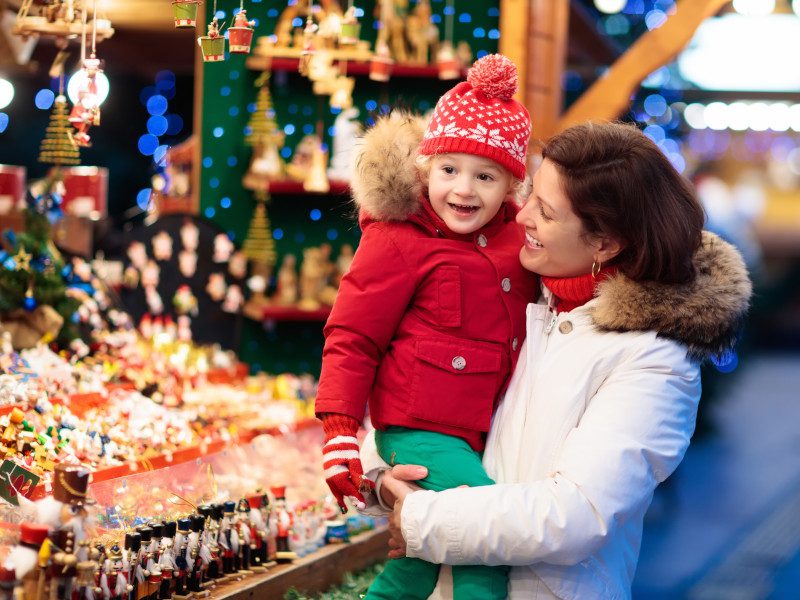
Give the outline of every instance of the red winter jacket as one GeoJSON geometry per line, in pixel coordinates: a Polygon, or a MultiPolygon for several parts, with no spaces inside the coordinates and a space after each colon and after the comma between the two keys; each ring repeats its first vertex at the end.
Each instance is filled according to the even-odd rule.
{"type": "MultiPolygon", "coordinates": [[[[379,130],[380,139],[390,139],[387,169],[369,160],[371,147],[362,151],[361,167],[353,186],[356,199],[362,209],[360,224],[364,232],[349,273],[343,278],[333,310],[324,330],[326,339],[315,413],[341,413],[363,420],[368,402],[372,422],[379,430],[391,425],[435,431],[464,438],[475,450],[482,450],[495,406],[501,398],[517,360],[525,333],[525,306],[535,299],[535,277],[519,264],[519,251],[523,242],[523,230],[515,223],[516,207],[506,202],[496,217],[480,231],[466,236],[451,233],[419,193],[413,163],[403,166],[403,155],[391,157],[391,149],[399,145],[397,132],[379,130]],[[382,195],[388,184],[392,190],[403,189],[394,203],[382,195]],[[397,186],[397,177],[408,176],[409,186],[397,186]]],[[[372,128],[408,127],[409,123],[394,123],[389,119],[372,128]]],[[[376,153],[379,162],[388,150],[378,142],[376,153]]]]}

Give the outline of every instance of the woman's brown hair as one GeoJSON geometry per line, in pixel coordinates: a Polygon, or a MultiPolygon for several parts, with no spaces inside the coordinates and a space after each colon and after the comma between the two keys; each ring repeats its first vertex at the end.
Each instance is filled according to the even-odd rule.
{"type": "Polygon", "coordinates": [[[700,245],[704,214],[692,185],[680,175],[654,142],[632,125],[620,123],[585,123],[567,129],[551,138],[544,146],[542,156],[554,164],[560,176],[564,192],[571,202],[573,210],[581,220],[588,235],[608,235],[623,243],[624,250],[612,261],[625,275],[636,281],[652,280],[667,283],[686,283],[694,278],[693,255],[700,245]]]}

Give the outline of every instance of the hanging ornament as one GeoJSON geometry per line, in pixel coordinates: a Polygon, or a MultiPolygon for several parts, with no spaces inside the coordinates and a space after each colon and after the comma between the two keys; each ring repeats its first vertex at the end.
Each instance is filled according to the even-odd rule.
{"type": "Polygon", "coordinates": [[[445,18],[445,39],[442,43],[437,53],[436,60],[439,79],[444,80],[450,80],[460,78],[462,70],[454,50],[453,43],[453,21],[455,12],[453,4],[453,0],[447,0],[447,6],[445,18]]]}
{"type": "Polygon", "coordinates": [[[309,75],[309,66],[317,48],[316,38],[319,27],[313,20],[312,14],[313,12],[313,3],[308,7],[308,13],[305,27],[303,31],[303,44],[298,69],[301,74],[305,76],[309,75]]]}
{"type": "Polygon", "coordinates": [[[385,82],[389,80],[394,62],[391,56],[390,49],[385,42],[376,43],[376,48],[370,63],[369,78],[374,81],[385,82]]]}
{"type": "Polygon", "coordinates": [[[32,255],[26,252],[24,247],[20,246],[20,247],[17,253],[14,257],[16,267],[14,269],[18,271],[22,270],[29,271],[30,269],[30,263],[32,255]]]}
{"type": "Polygon", "coordinates": [[[196,17],[199,0],[173,0],[172,4],[173,6],[175,28],[195,28],[196,24],[196,17]]]}
{"type": "Polygon", "coordinates": [[[33,281],[32,278],[29,282],[23,301],[23,308],[27,311],[32,311],[37,307],[37,302],[34,296],[33,289],[33,281]]]}
{"type": "Polygon", "coordinates": [[[220,33],[220,28],[225,25],[220,26],[216,17],[217,9],[216,0],[214,0],[213,13],[214,16],[208,26],[207,35],[198,37],[197,40],[202,52],[204,62],[217,62],[225,60],[225,39],[220,33]]]}
{"type": "Polygon", "coordinates": [[[343,46],[351,46],[357,44],[360,39],[360,24],[357,19],[356,14],[356,10],[352,0],[350,0],[342,20],[341,27],[341,32],[339,36],[339,44],[343,46]]]}
{"type": "Polygon", "coordinates": [[[255,25],[255,21],[248,21],[245,9],[243,7],[243,0],[240,0],[240,9],[235,16],[233,25],[228,28],[229,46],[230,53],[244,54],[248,54],[250,50],[253,33],[253,28],[255,25]]]}
{"type": "Polygon", "coordinates": [[[81,85],[77,93],[77,101],[70,112],[69,121],[76,130],[72,139],[76,146],[83,147],[89,147],[91,143],[88,131],[91,126],[100,126],[100,99],[98,93],[97,78],[98,74],[102,73],[101,62],[96,56],[96,2],[95,4],[95,15],[93,19],[93,28],[90,57],[86,57],[87,42],[86,37],[86,11],[83,11],[83,26],[81,42],[81,72],[75,75],[81,77],[81,85]]]}
{"type": "Polygon", "coordinates": [[[67,108],[67,100],[63,93],[63,79],[62,77],[61,89],[55,99],[44,139],[42,140],[38,162],[52,164],[57,167],[65,165],[80,165],[80,152],[73,140],[72,128],[68,119],[67,108]]]}

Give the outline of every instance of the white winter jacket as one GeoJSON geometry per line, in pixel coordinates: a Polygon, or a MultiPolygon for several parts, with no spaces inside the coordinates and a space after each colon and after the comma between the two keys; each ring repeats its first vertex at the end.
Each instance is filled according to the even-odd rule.
{"type": "MultiPolygon", "coordinates": [[[[421,491],[409,495],[403,505],[402,524],[408,555],[436,563],[511,565],[509,595],[512,600],[535,598],[599,599],[629,599],[640,548],[643,518],[656,486],[673,472],[685,454],[693,431],[700,390],[699,360],[730,348],[751,292],[747,272],[736,250],[712,234],[704,234],[704,242],[695,259],[699,277],[694,284],[683,286],[637,284],[619,274],[600,285],[597,298],[571,312],[555,315],[548,307],[549,292],[545,290],[544,301],[527,307],[527,339],[505,398],[495,414],[484,457],[484,465],[498,485],[441,492],[421,491]]],[[[366,469],[375,467],[374,457],[364,454],[366,469]]],[[[451,597],[446,586],[439,585],[442,597],[451,597]]]]}

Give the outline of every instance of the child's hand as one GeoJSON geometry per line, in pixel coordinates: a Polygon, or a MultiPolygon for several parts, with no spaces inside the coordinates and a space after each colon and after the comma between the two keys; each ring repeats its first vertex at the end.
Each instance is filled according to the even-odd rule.
{"type": "Polygon", "coordinates": [[[359,448],[356,436],[359,425],[357,420],[347,415],[329,413],[321,417],[325,434],[325,444],[323,448],[323,457],[326,481],[343,513],[348,511],[343,499],[349,496],[359,510],[365,508],[366,504],[361,491],[368,492],[374,488],[374,483],[363,475],[363,469],[359,456],[359,448]]]}

